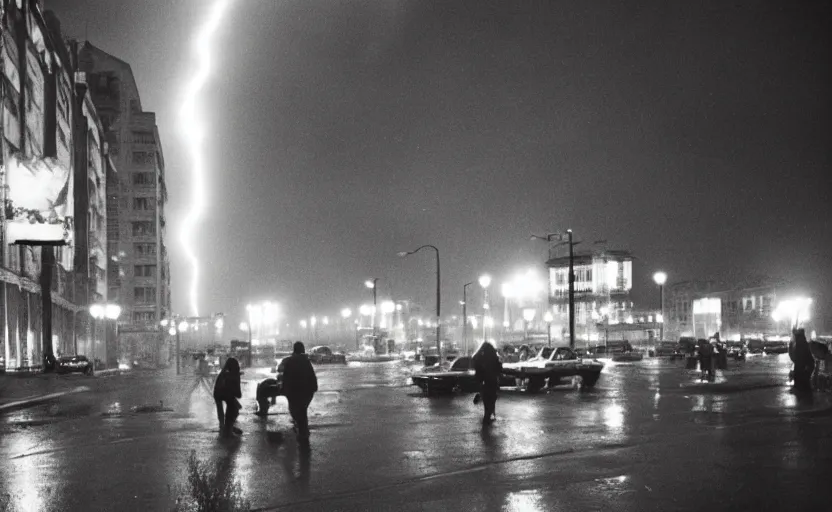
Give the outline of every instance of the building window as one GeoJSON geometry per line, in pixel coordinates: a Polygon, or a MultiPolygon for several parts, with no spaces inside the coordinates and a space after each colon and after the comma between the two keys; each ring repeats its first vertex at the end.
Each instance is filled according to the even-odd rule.
{"type": "Polygon", "coordinates": [[[134,131],[132,134],[132,139],[133,143],[144,144],[155,144],[155,137],[153,132],[149,131],[134,131]]]}
{"type": "Polygon", "coordinates": [[[156,256],[156,244],[144,243],[135,243],[134,246],[134,251],[136,256],[156,256]]]}
{"type": "Polygon", "coordinates": [[[151,323],[155,323],[155,312],[134,312],[133,316],[133,320],[135,324],[151,323]]]}
{"type": "Polygon", "coordinates": [[[134,151],[132,154],[132,163],[139,165],[148,165],[154,162],[154,152],[138,151],[134,151]]]}
{"type": "Polygon", "coordinates": [[[134,299],[136,303],[155,303],[156,295],[156,291],[155,287],[134,287],[134,299]]]}
{"type": "Polygon", "coordinates": [[[131,223],[132,225],[132,232],[133,236],[148,236],[155,235],[155,223],[151,221],[136,221],[131,223]]]}
{"type": "Polygon", "coordinates": [[[137,277],[154,277],[156,270],[156,265],[134,265],[134,275],[137,277]]]}
{"type": "Polygon", "coordinates": [[[135,210],[146,211],[153,210],[153,198],[145,197],[134,197],[133,200],[133,209],[135,210]]]}
{"type": "Polygon", "coordinates": [[[132,176],[132,183],[135,185],[153,185],[154,183],[153,177],[153,173],[149,172],[135,172],[132,176]]]}

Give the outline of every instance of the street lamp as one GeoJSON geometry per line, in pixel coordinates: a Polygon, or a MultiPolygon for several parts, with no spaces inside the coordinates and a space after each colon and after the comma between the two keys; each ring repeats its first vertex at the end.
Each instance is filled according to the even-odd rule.
{"type": "Polygon", "coordinates": [[[657,318],[657,322],[660,323],[660,340],[658,341],[663,341],[664,337],[664,311],[663,288],[666,282],[667,278],[667,274],[662,271],[658,271],[653,276],[654,282],[659,286],[660,306],[660,318],[657,318]]]}
{"type": "MultiPolygon", "coordinates": [[[[93,319],[92,326],[92,344],[93,372],[95,372],[96,349],[95,344],[96,320],[101,320],[105,319],[110,320],[117,320],[121,313],[121,307],[115,304],[104,303],[106,304],[92,304],[89,308],[90,314],[93,319]]],[[[106,323],[105,325],[105,341],[106,339],[106,323]]],[[[106,348],[106,340],[105,342],[105,350],[106,348]]]]}
{"type": "Polygon", "coordinates": [[[248,339],[249,347],[251,347],[252,339],[252,333],[251,324],[247,322],[241,322],[239,326],[240,330],[248,333],[248,339]]]}
{"type": "Polygon", "coordinates": [[[373,291],[373,315],[372,322],[373,332],[373,336],[377,336],[376,322],[376,318],[377,294],[377,281],[381,278],[373,278],[365,281],[365,286],[373,291]]]}
{"type": "Polygon", "coordinates": [[[463,342],[465,349],[465,353],[467,357],[468,354],[468,347],[467,324],[467,287],[472,285],[474,282],[470,282],[463,285],[463,299],[461,302],[462,307],[463,337],[463,342]]]}
{"type": "Polygon", "coordinates": [[[575,349],[575,316],[574,293],[574,284],[575,280],[574,267],[574,246],[581,242],[573,243],[573,233],[571,229],[567,229],[565,237],[568,239],[564,240],[564,234],[560,233],[551,233],[543,237],[535,235],[531,235],[531,239],[544,240],[548,242],[557,240],[568,244],[569,248],[568,288],[568,305],[569,319],[570,341],[570,348],[575,349]]]}
{"type": "Polygon", "coordinates": [[[441,346],[441,285],[440,262],[440,257],[438,248],[432,245],[423,245],[412,251],[405,251],[397,253],[399,257],[406,257],[416,253],[423,249],[428,248],[433,249],[436,254],[436,335],[436,344],[440,363],[442,361],[441,346]]]}
{"type": "MultiPolygon", "coordinates": [[[[490,285],[492,280],[490,276],[486,274],[483,275],[478,278],[479,285],[483,288],[483,310],[489,310],[488,297],[488,288],[490,285]]],[[[483,321],[483,342],[487,341],[487,330],[486,323],[487,322],[483,321]]],[[[485,318],[485,311],[484,316],[485,318]]]]}
{"type": "Polygon", "coordinates": [[[553,320],[553,316],[551,312],[547,311],[544,315],[544,320],[547,324],[547,334],[548,346],[551,347],[551,324],[553,320]]]}
{"type": "Polygon", "coordinates": [[[522,311],[524,322],[524,342],[528,337],[528,324],[535,318],[536,310],[532,308],[527,308],[522,311]]]}

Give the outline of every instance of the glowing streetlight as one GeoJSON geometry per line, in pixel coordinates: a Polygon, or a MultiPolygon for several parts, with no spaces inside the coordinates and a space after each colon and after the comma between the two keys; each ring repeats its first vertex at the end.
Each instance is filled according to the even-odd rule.
{"type": "Polygon", "coordinates": [[[664,340],[664,326],[663,322],[664,316],[664,311],[663,288],[667,280],[667,275],[664,271],[661,271],[654,273],[653,278],[655,283],[659,286],[660,304],[660,313],[657,317],[656,322],[660,324],[660,341],[664,340]]]}
{"type": "Polygon", "coordinates": [[[489,275],[485,274],[478,278],[478,281],[480,285],[483,289],[487,289],[490,285],[492,281],[492,279],[489,275]]]}
{"type": "MultiPolygon", "coordinates": [[[[89,311],[93,320],[91,328],[92,332],[93,371],[95,371],[96,347],[95,343],[96,321],[105,319],[112,320],[117,320],[121,312],[121,307],[115,304],[105,303],[107,304],[93,304],[89,306],[89,311]]],[[[105,346],[106,344],[106,325],[105,323],[105,346]]]]}
{"type": "Polygon", "coordinates": [[[326,316],[322,318],[322,321],[323,325],[329,325],[329,318],[326,316]]]}
{"type": "Polygon", "coordinates": [[[394,312],[395,310],[395,304],[391,301],[386,301],[381,304],[381,309],[382,313],[389,314],[394,312]]]}
{"type": "Polygon", "coordinates": [[[343,308],[341,311],[341,315],[343,319],[347,319],[351,317],[352,316],[352,312],[350,308],[343,308]]]}
{"type": "Polygon", "coordinates": [[[427,244],[419,247],[411,251],[404,251],[397,253],[399,257],[403,258],[417,253],[423,249],[431,249],[435,251],[436,273],[436,345],[439,361],[443,361],[441,347],[441,279],[440,256],[438,248],[433,245],[427,244]]]}
{"type": "Polygon", "coordinates": [[[544,315],[543,320],[546,322],[547,326],[547,332],[548,346],[552,347],[551,346],[551,324],[553,321],[553,316],[551,312],[547,311],[544,315]]]}
{"type": "Polygon", "coordinates": [[[361,305],[359,309],[359,313],[363,316],[369,316],[373,313],[374,309],[373,307],[365,304],[366,305],[361,305]]]}
{"type": "Polygon", "coordinates": [[[304,318],[302,321],[301,319],[299,323],[301,328],[306,329],[308,324],[307,325],[307,321],[304,318]]]}
{"type": "Polygon", "coordinates": [[[797,328],[801,322],[808,322],[810,319],[810,308],[813,301],[811,298],[800,297],[786,300],[780,302],[777,307],[772,313],[772,317],[776,322],[785,321],[789,321],[792,328],[797,328]]]}
{"type": "Polygon", "coordinates": [[[524,340],[528,339],[528,327],[530,322],[535,318],[536,310],[532,308],[525,308],[522,312],[523,317],[524,321],[524,340]]]}

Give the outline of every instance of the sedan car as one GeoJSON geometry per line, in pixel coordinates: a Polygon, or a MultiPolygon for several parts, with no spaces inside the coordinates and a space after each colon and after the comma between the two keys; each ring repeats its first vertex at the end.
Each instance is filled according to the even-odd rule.
{"type": "Polygon", "coordinates": [[[315,364],[346,364],[346,356],[343,354],[334,352],[327,346],[315,346],[307,354],[310,361],[315,364]]]}
{"type": "Polygon", "coordinates": [[[526,382],[526,390],[530,392],[538,391],[547,384],[552,387],[561,383],[562,379],[575,376],[581,377],[581,386],[587,388],[592,388],[596,383],[605,364],[595,359],[580,358],[570,347],[543,347],[535,357],[525,361],[503,364],[503,385],[513,385],[518,378],[526,382]]]}
{"type": "Polygon", "coordinates": [[[649,351],[649,355],[652,357],[664,357],[674,359],[684,357],[684,355],[678,343],[670,341],[663,341],[656,344],[654,348],[649,351]]]}
{"type": "Polygon", "coordinates": [[[56,372],[61,374],[70,373],[82,373],[86,375],[91,375],[93,371],[93,368],[91,363],[86,356],[80,355],[76,355],[72,356],[63,356],[57,359],[56,372]]]}
{"type": "Polygon", "coordinates": [[[419,387],[425,394],[448,393],[456,391],[469,392],[478,392],[479,385],[476,380],[471,357],[458,357],[448,366],[427,367],[411,377],[413,384],[419,387]]]}

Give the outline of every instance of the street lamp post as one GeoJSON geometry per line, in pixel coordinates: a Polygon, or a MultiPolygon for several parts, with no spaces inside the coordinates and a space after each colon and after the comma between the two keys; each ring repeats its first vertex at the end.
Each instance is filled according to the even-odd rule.
{"type": "Polygon", "coordinates": [[[667,279],[667,273],[660,271],[655,273],[653,277],[655,282],[659,287],[660,309],[660,314],[661,316],[659,320],[660,326],[660,337],[659,341],[664,341],[664,311],[663,288],[665,283],[667,279]]]}
{"type": "Polygon", "coordinates": [[[468,347],[467,324],[467,287],[473,284],[473,282],[470,282],[463,285],[463,291],[462,312],[463,334],[463,340],[465,351],[466,357],[468,354],[468,347]]]}
{"type": "Polygon", "coordinates": [[[486,274],[479,277],[478,281],[483,290],[483,342],[487,341],[487,322],[485,321],[486,315],[486,311],[489,310],[488,295],[488,288],[491,282],[491,277],[486,274]]]}
{"type": "MultiPolygon", "coordinates": [[[[93,319],[92,326],[92,364],[93,374],[96,370],[96,321],[105,319],[112,320],[117,320],[121,312],[121,307],[117,305],[108,303],[102,304],[94,304],[90,305],[89,310],[90,314],[93,319]]],[[[105,323],[105,341],[107,327],[105,323]]]]}
{"type": "MultiPolygon", "coordinates": [[[[566,233],[569,250],[568,288],[568,305],[569,319],[570,341],[570,348],[575,349],[575,325],[574,284],[575,280],[574,267],[574,251],[573,234],[572,229],[567,229],[566,233]]],[[[533,234],[530,238],[544,240],[550,242],[554,240],[559,240],[563,241],[563,235],[558,233],[552,233],[542,237],[533,234]]]]}
{"type": "Polygon", "coordinates": [[[441,285],[440,262],[440,257],[438,248],[432,245],[424,245],[412,251],[406,251],[398,253],[398,256],[405,257],[416,253],[425,248],[429,248],[434,250],[436,254],[436,345],[440,362],[442,361],[441,352],[441,285]]]}
{"type": "Polygon", "coordinates": [[[532,308],[527,308],[523,310],[524,326],[524,342],[526,342],[528,338],[528,331],[529,323],[533,320],[535,316],[536,310],[532,308]]]}
{"type": "Polygon", "coordinates": [[[544,321],[546,322],[547,326],[547,336],[548,346],[551,347],[551,324],[553,320],[553,316],[551,312],[547,311],[544,315],[544,321]]]}
{"type": "Polygon", "coordinates": [[[377,281],[381,278],[372,278],[372,279],[365,281],[365,287],[372,289],[373,295],[373,306],[372,319],[373,337],[377,336],[377,328],[376,324],[377,314],[376,316],[377,308],[377,281]]]}
{"type": "Polygon", "coordinates": [[[239,326],[240,330],[247,332],[248,336],[248,340],[249,348],[251,347],[252,339],[252,333],[251,324],[246,322],[241,322],[239,326]]]}
{"type": "Polygon", "coordinates": [[[177,375],[180,375],[181,367],[181,333],[186,331],[188,329],[188,325],[187,321],[183,320],[176,325],[176,367],[177,375]]]}

